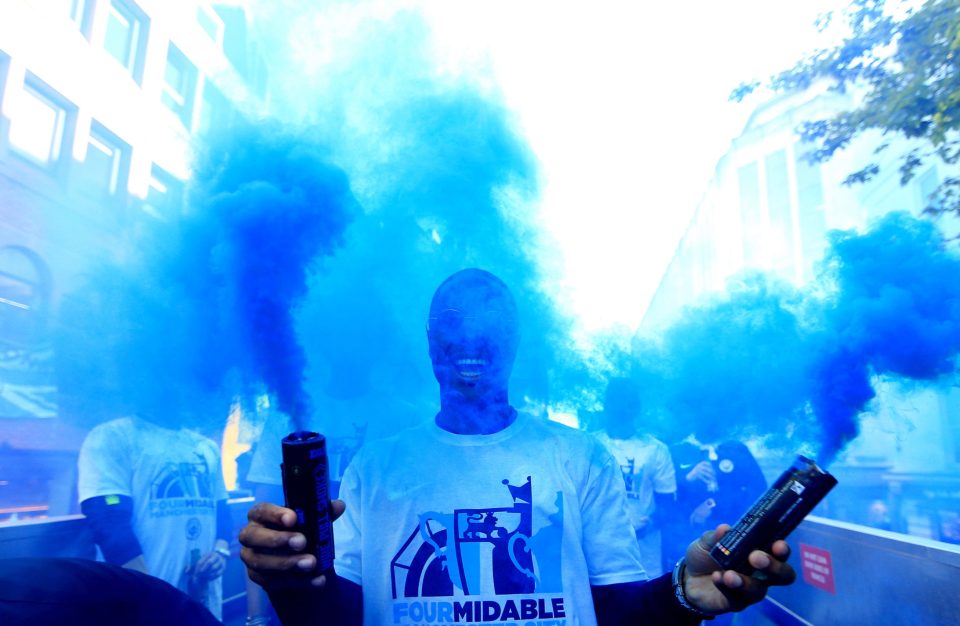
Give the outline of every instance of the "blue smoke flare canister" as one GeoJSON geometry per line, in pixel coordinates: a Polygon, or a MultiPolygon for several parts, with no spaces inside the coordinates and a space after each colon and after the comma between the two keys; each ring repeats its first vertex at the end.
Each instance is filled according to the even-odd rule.
{"type": "Polygon", "coordinates": [[[819,467],[814,461],[799,455],[792,466],[784,472],[712,549],[710,554],[723,569],[733,569],[747,573],[751,570],[747,562],[748,554],[757,549],[768,551],[773,542],[788,536],[837,483],[837,479],[819,467]]]}
{"type": "Polygon", "coordinates": [[[314,554],[317,559],[317,570],[323,572],[332,569],[334,558],[334,541],[330,509],[329,486],[329,467],[325,437],[315,432],[297,431],[282,439],[282,461],[281,468],[285,506],[295,511],[297,516],[296,530],[303,533],[307,540],[306,552],[314,554]]]}

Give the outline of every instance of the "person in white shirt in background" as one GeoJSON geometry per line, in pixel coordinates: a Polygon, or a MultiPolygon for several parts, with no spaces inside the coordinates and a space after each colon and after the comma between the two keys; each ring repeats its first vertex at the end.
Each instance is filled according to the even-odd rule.
{"type": "Polygon", "coordinates": [[[105,561],[152,575],[169,583],[201,603],[219,620],[222,612],[221,578],[230,555],[229,542],[232,533],[219,452],[216,442],[180,424],[173,415],[153,421],[138,417],[121,418],[98,425],[87,436],[81,448],[78,464],[78,493],[81,506],[105,561]]]}
{"type": "Polygon", "coordinates": [[[650,434],[638,429],[637,419],[640,414],[642,401],[635,385],[628,378],[614,378],[609,381],[604,400],[604,408],[601,416],[603,428],[597,435],[618,462],[623,475],[627,496],[628,513],[640,548],[642,565],[650,579],[663,574],[661,558],[661,526],[663,514],[675,500],[677,488],[674,467],[667,445],[650,434]]]}

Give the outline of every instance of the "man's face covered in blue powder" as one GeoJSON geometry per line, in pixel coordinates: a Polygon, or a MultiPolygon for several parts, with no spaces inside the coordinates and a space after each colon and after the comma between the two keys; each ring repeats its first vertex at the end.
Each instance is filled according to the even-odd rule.
{"type": "Polygon", "coordinates": [[[428,340],[433,369],[443,395],[459,394],[466,398],[485,398],[506,393],[519,339],[516,306],[512,296],[504,284],[492,274],[479,270],[465,270],[452,276],[438,288],[431,305],[428,327],[428,340]]]}

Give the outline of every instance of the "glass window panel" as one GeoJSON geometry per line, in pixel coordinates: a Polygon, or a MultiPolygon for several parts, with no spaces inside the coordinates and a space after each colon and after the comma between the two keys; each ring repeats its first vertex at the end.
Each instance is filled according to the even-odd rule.
{"type": "Polygon", "coordinates": [[[118,61],[129,70],[133,72],[139,33],[139,24],[135,17],[124,7],[113,1],[110,7],[106,34],[103,47],[118,61]]]}
{"type": "Polygon", "coordinates": [[[810,149],[809,145],[797,143],[794,148],[797,189],[798,215],[800,229],[803,261],[806,272],[812,271],[812,263],[821,257],[825,242],[826,222],[823,208],[824,200],[820,163],[810,163],[805,155],[810,149]]]}
{"type": "Polygon", "coordinates": [[[53,6],[54,11],[58,14],[67,16],[78,25],[82,25],[86,3],[86,0],[54,0],[53,6]]]}
{"type": "Polygon", "coordinates": [[[72,0],[70,3],[70,17],[77,25],[82,26],[85,12],[86,4],[86,0],[72,0]]]}
{"type": "Polygon", "coordinates": [[[180,208],[183,190],[182,182],[158,166],[154,165],[151,171],[151,177],[146,200],[145,210],[156,217],[162,217],[176,214],[180,208]]]}
{"type": "Polygon", "coordinates": [[[776,227],[789,226],[791,221],[790,212],[790,197],[786,155],[785,150],[780,150],[767,156],[765,160],[766,186],[768,209],[771,223],[776,227]]]}
{"type": "Polygon", "coordinates": [[[85,164],[85,176],[91,186],[107,194],[116,193],[119,175],[121,151],[119,147],[111,144],[109,140],[99,136],[95,133],[91,133],[85,164]]]}
{"type": "Polygon", "coordinates": [[[177,115],[186,127],[190,128],[193,112],[193,104],[196,88],[197,72],[195,67],[184,54],[171,44],[168,49],[167,61],[164,86],[161,96],[161,102],[177,115]]]}
{"type": "Polygon", "coordinates": [[[213,14],[211,10],[201,5],[197,10],[197,20],[200,26],[215,43],[219,44],[221,41],[223,26],[221,21],[213,14]]]}
{"type": "Polygon", "coordinates": [[[758,163],[754,162],[737,169],[739,192],[745,263],[749,266],[755,266],[760,260],[759,244],[761,221],[761,212],[758,163]]]}
{"type": "Polygon", "coordinates": [[[785,150],[780,150],[768,155],[764,160],[766,181],[767,206],[772,236],[776,238],[772,248],[777,251],[775,255],[775,265],[783,270],[792,266],[793,258],[793,227],[791,209],[790,188],[787,167],[787,158],[785,150]]]}
{"type": "Polygon", "coordinates": [[[810,151],[809,145],[803,144],[798,144],[794,147],[798,200],[798,204],[801,214],[816,209],[822,209],[823,199],[823,189],[821,175],[821,167],[819,163],[810,163],[806,157],[806,153],[810,151]]]}
{"type": "Polygon", "coordinates": [[[31,313],[34,287],[30,283],[17,276],[8,273],[0,269],[0,345],[7,349],[13,346],[24,345],[31,334],[32,330],[31,322],[33,317],[31,313]]]}
{"type": "Polygon", "coordinates": [[[754,223],[759,222],[761,214],[760,211],[760,199],[758,165],[754,162],[739,168],[738,173],[738,178],[740,198],[740,203],[742,219],[744,223],[754,223]]]}
{"type": "Polygon", "coordinates": [[[164,182],[155,177],[151,177],[146,200],[148,205],[155,210],[158,215],[164,215],[170,201],[169,196],[169,188],[164,182]]]}
{"type": "Polygon", "coordinates": [[[21,95],[20,105],[12,119],[9,134],[9,140],[12,147],[18,152],[45,166],[49,166],[58,161],[62,147],[66,112],[64,108],[28,84],[21,95]]]}
{"type": "Polygon", "coordinates": [[[220,91],[211,82],[207,81],[204,85],[200,112],[199,117],[199,131],[204,132],[210,131],[214,123],[224,124],[228,123],[228,119],[231,114],[229,103],[220,91]]]}
{"type": "Polygon", "coordinates": [[[184,69],[180,63],[172,62],[168,62],[166,72],[166,79],[167,85],[171,87],[171,90],[177,92],[178,94],[183,92],[185,78],[184,69]]]}

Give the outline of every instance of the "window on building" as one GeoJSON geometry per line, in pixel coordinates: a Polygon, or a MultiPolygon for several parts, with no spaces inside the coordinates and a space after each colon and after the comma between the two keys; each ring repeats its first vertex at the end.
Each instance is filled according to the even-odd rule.
{"type": "Polygon", "coordinates": [[[178,214],[181,208],[183,196],[183,183],[173,175],[154,164],[151,170],[151,176],[144,208],[150,214],[161,219],[178,214]]]}
{"type": "Polygon", "coordinates": [[[208,79],[204,84],[199,115],[198,132],[209,132],[215,123],[222,125],[229,124],[229,120],[233,113],[230,104],[223,94],[208,79]]]}
{"type": "Polygon", "coordinates": [[[824,210],[824,198],[820,163],[810,163],[806,155],[810,150],[809,145],[798,143],[794,147],[795,176],[797,184],[797,206],[801,240],[803,263],[805,272],[812,271],[813,263],[821,257],[825,242],[826,222],[824,210]]]}
{"type": "MultiPolygon", "coordinates": [[[[0,388],[4,389],[0,403],[0,418],[52,418],[57,416],[57,394],[53,355],[49,330],[49,319],[52,281],[49,268],[39,254],[29,248],[14,245],[0,247],[0,353],[3,365],[0,369],[0,388]]],[[[0,462],[5,478],[0,494],[1,507],[6,510],[5,522],[16,516],[15,511],[47,510],[47,502],[37,502],[37,495],[44,492],[43,484],[35,481],[36,471],[20,459],[13,464],[27,473],[12,471],[10,455],[0,462]]]]}
{"type": "Polygon", "coordinates": [[[822,207],[824,199],[820,163],[811,163],[806,155],[810,150],[809,145],[799,143],[794,146],[795,167],[797,184],[798,207],[802,214],[807,211],[818,210],[822,211],[822,207]]]}
{"type": "Polygon", "coordinates": [[[197,82],[197,69],[176,46],[170,43],[168,50],[164,84],[161,99],[164,104],[179,117],[184,126],[190,129],[193,113],[197,82]]]}
{"type": "Polygon", "coordinates": [[[754,162],[741,167],[737,170],[744,252],[744,261],[747,266],[757,266],[761,258],[760,251],[760,243],[762,223],[758,164],[754,162]]]}
{"type": "Polygon", "coordinates": [[[790,202],[790,193],[787,167],[786,150],[779,150],[765,157],[766,188],[768,208],[771,224],[791,223],[790,202]]]}
{"type": "Polygon", "coordinates": [[[14,152],[44,167],[51,168],[55,167],[67,150],[69,139],[68,132],[69,122],[74,108],[53,90],[31,75],[28,75],[16,106],[11,115],[9,134],[9,143],[14,152]]]}
{"type": "Polygon", "coordinates": [[[4,350],[21,349],[42,341],[48,310],[50,291],[50,273],[47,266],[35,252],[19,246],[5,246],[0,249],[0,345],[4,350]]]}
{"type": "Polygon", "coordinates": [[[86,0],[69,0],[70,10],[70,18],[80,26],[83,22],[86,6],[86,0]]]}
{"type": "Polygon", "coordinates": [[[766,182],[767,208],[772,235],[777,239],[773,244],[774,256],[774,265],[780,269],[787,270],[793,266],[793,223],[792,219],[790,186],[787,168],[787,158],[785,150],[779,150],[766,156],[764,162],[766,182]]]}
{"type": "Polygon", "coordinates": [[[142,72],[142,59],[144,54],[147,26],[146,18],[133,4],[125,0],[111,0],[107,20],[107,26],[104,42],[104,49],[131,73],[135,80],[140,81],[142,72]]]}
{"type": "Polygon", "coordinates": [[[760,193],[758,167],[758,163],[752,162],[738,169],[738,183],[742,221],[746,224],[758,223],[761,219],[760,193]]]}
{"type": "Polygon", "coordinates": [[[87,150],[82,169],[82,185],[87,191],[102,197],[112,196],[125,190],[130,148],[127,144],[123,142],[99,123],[93,122],[91,129],[87,150]]]}
{"type": "Polygon", "coordinates": [[[223,38],[224,24],[222,20],[212,8],[206,5],[202,5],[197,7],[197,21],[201,27],[219,48],[222,44],[223,38]]]}
{"type": "Polygon", "coordinates": [[[16,274],[0,269],[0,345],[7,349],[14,345],[20,346],[27,343],[25,338],[30,335],[30,323],[29,313],[32,307],[30,301],[32,299],[33,285],[29,282],[16,274]]]}
{"type": "Polygon", "coordinates": [[[70,20],[74,22],[84,35],[88,35],[89,16],[90,10],[94,4],[93,0],[56,0],[57,10],[58,14],[68,16],[70,20]]]}

